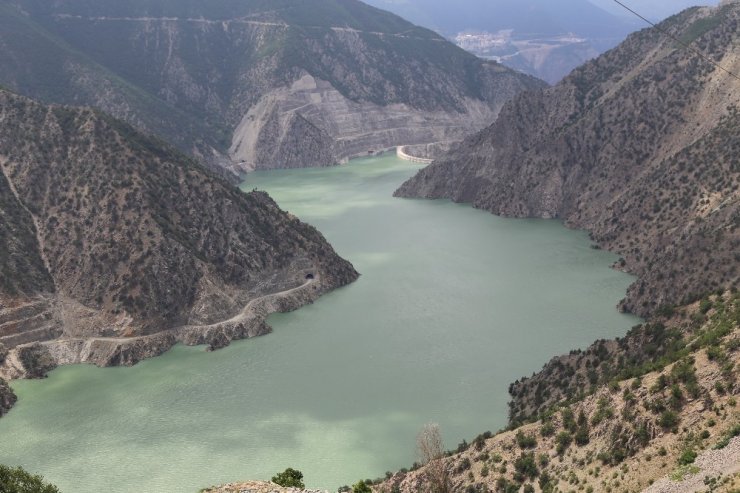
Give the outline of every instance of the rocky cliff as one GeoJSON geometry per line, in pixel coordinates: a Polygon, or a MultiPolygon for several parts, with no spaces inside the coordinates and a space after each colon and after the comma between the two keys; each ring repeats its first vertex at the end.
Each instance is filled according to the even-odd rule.
{"type": "Polygon", "coordinates": [[[0,186],[5,190],[0,196],[0,269],[3,281],[0,287],[0,345],[11,351],[3,355],[0,377],[40,376],[58,363],[92,362],[101,365],[133,364],[142,358],[160,354],[178,341],[222,347],[232,339],[264,334],[270,329],[263,321],[269,313],[294,309],[358,277],[351,264],[340,258],[317,230],[279,209],[264,192],[244,193],[217,178],[179,152],[157,140],[138,133],[130,126],[94,110],[42,105],[3,90],[0,94],[0,186]]]}
{"type": "MultiPolygon", "coordinates": [[[[8,411],[15,403],[17,398],[6,382],[0,377],[0,417],[8,411]]],[[[0,366],[4,361],[8,353],[8,352],[4,345],[0,342],[0,366]]]]}
{"type": "Polygon", "coordinates": [[[354,0],[302,2],[297,0],[234,2],[219,0],[215,2],[105,1],[91,3],[78,0],[65,0],[51,3],[37,0],[3,0],[0,4],[0,60],[4,68],[0,82],[26,95],[48,101],[96,106],[140,128],[159,135],[200,158],[239,171],[257,168],[327,165],[396,145],[456,140],[491,123],[505,101],[523,90],[542,87],[544,83],[494,63],[478,59],[431,31],[415,26],[396,16],[354,0]]]}
{"type": "MultiPolygon", "coordinates": [[[[624,256],[618,267],[639,275],[622,306],[640,315],[652,314],[661,306],[681,303],[718,288],[738,285],[740,170],[737,158],[740,147],[740,80],[686,50],[654,28],[630,36],[622,45],[577,69],[556,87],[517,97],[503,109],[497,121],[412,178],[397,191],[397,196],[447,198],[507,216],[560,218],[570,227],[588,229],[597,244],[624,256]]],[[[721,63],[728,71],[740,72],[737,38],[740,2],[727,2],[716,8],[693,8],[667,20],[659,27],[721,63]]]]}

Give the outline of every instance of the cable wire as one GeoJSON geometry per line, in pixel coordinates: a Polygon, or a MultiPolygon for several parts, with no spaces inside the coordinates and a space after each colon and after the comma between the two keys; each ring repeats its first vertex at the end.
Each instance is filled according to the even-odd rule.
{"type": "Polygon", "coordinates": [[[698,50],[685,43],[670,33],[659,26],[620,1],[621,0],[612,0],[616,3],[628,11],[641,19],[663,34],[671,39],[683,47],[731,76],[740,81],[740,76],[725,68],[698,50]]]}

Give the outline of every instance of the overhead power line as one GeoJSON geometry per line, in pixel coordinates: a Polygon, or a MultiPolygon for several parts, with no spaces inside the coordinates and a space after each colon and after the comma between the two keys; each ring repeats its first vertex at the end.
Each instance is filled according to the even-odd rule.
{"type": "Polygon", "coordinates": [[[619,0],[612,0],[623,8],[644,21],[666,36],[673,40],[684,48],[690,51],[704,60],[730,75],[735,79],[740,80],[740,76],[727,69],[700,51],[685,43],[669,32],[623,3],[619,0]]]}

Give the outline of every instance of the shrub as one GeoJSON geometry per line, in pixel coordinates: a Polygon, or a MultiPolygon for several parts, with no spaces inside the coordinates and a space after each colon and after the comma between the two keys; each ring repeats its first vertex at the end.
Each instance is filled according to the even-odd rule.
{"type": "Polygon", "coordinates": [[[563,455],[572,442],[572,435],[568,432],[564,431],[559,433],[556,437],[556,450],[559,455],[563,455]]]}
{"type": "Polygon", "coordinates": [[[721,440],[715,445],[714,449],[721,449],[727,446],[731,440],[735,437],[740,436],[740,424],[737,424],[729,430],[721,440]]]}
{"type": "Polygon", "coordinates": [[[59,493],[59,490],[54,486],[45,482],[41,476],[31,474],[19,467],[15,468],[11,468],[0,464],[0,491],[4,493],[59,493]]]}
{"type": "Polygon", "coordinates": [[[578,446],[583,446],[589,443],[589,429],[588,420],[584,412],[581,411],[578,418],[577,422],[578,426],[577,430],[575,434],[575,441],[578,446]]]}
{"type": "Polygon", "coordinates": [[[516,473],[522,477],[533,479],[538,475],[538,470],[535,459],[535,453],[529,452],[527,453],[523,453],[515,460],[514,465],[516,473]]]}
{"type": "Polygon", "coordinates": [[[534,435],[526,434],[519,430],[516,435],[516,440],[519,447],[523,449],[532,448],[536,447],[537,441],[534,435]]]}
{"type": "Polygon", "coordinates": [[[694,462],[698,454],[692,449],[687,449],[683,451],[678,460],[678,465],[688,465],[694,463],[694,462]]]}
{"type": "Polygon", "coordinates": [[[676,413],[669,410],[665,410],[661,415],[658,422],[660,426],[667,429],[675,427],[678,423],[679,419],[676,413]]]}
{"type": "Polygon", "coordinates": [[[706,314],[712,307],[712,301],[706,298],[700,302],[699,310],[702,314],[706,314]]]}
{"type": "Polygon", "coordinates": [[[303,481],[303,473],[297,470],[291,468],[287,468],[283,473],[279,473],[272,477],[271,481],[274,483],[284,487],[290,487],[305,488],[303,481]]]}
{"type": "Polygon", "coordinates": [[[372,493],[372,489],[368,486],[366,482],[362,481],[360,481],[352,486],[352,493],[372,493]]]}
{"type": "Polygon", "coordinates": [[[472,464],[468,457],[464,457],[458,465],[456,469],[456,471],[458,474],[470,469],[472,464]]]}
{"type": "Polygon", "coordinates": [[[553,435],[555,431],[555,429],[552,423],[551,422],[547,422],[542,427],[541,426],[540,433],[542,437],[549,437],[553,435]]]}

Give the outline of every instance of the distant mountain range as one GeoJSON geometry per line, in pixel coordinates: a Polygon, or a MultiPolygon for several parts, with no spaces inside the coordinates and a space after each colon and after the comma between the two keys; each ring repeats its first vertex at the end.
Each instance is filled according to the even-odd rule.
{"type": "Polygon", "coordinates": [[[623,36],[632,28],[633,24],[613,15],[585,0],[463,0],[452,2],[445,0],[368,0],[372,5],[389,10],[413,22],[435,30],[446,36],[452,36],[464,31],[479,31],[496,32],[502,30],[512,30],[520,36],[529,36],[548,37],[570,33],[574,33],[591,39],[608,39],[623,36]]]}
{"type": "Polygon", "coordinates": [[[258,168],[328,165],[397,145],[460,139],[492,122],[502,105],[520,91],[542,86],[541,82],[498,64],[477,59],[433,32],[355,0],[198,1],[194,0],[58,0],[0,0],[0,83],[27,96],[48,102],[95,106],[146,131],[153,132],[203,160],[238,172],[258,168]]]}
{"type": "Polygon", "coordinates": [[[372,5],[390,10],[418,24],[434,29],[476,55],[498,60],[508,66],[536,76],[552,83],[557,82],[572,69],[589,59],[616,45],[640,25],[632,19],[612,14],[596,6],[587,0],[464,0],[453,2],[442,0],[368,0],[372,5]]]}
{"type": "MultiPolygon", "coordinates": [[[[555,84],[577,66],[615,46],[631,32],[648,26],[611,0],[462,0],[451,2],[444,0],[367,0],[370,4],[389,10],[420,25],[434,29],[474,54],[499,61],[506,65],[555,84]]],[[[714,0],[694,1],[690,0],[638,2],[625,0],[648,18],[661,19],[698,3],[718,3],[714,0]]]]}

